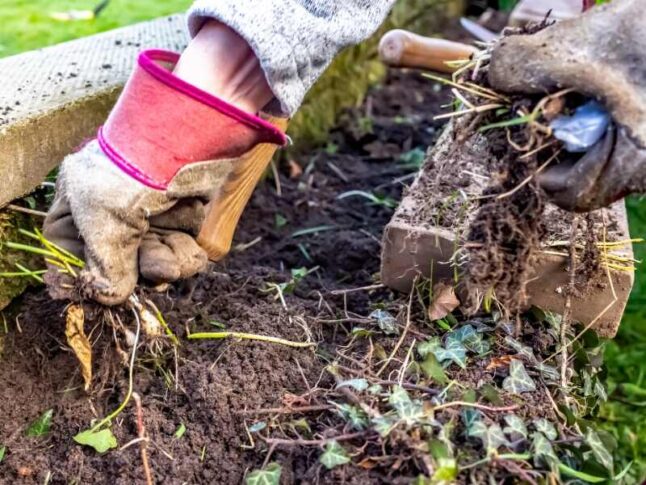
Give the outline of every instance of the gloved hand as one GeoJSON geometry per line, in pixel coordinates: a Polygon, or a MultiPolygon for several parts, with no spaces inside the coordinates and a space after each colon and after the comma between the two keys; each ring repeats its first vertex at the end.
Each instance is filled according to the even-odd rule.
{"type": "MultiPolygon", "coordinates": [[[[183,81],[170,72],[179,55],[163,51],[144,51],[139,58],[139,63],[105,125],[101,128],[97,139],[64,160],[58,179],[56,198],[44,225],[44,237],[85,259],[86,266],[79,276],[78,286],[84,296],[111,306],[123,302],[135,288],[139,273],[154,282],[171,281],[189,276],[204,268],[208,257],[193,239],[201,227],[207,203],[224,183],[241,156],[260,143],[285,144],[285,135],[272,125],[229,104],[183,81]]],[[[69,297],[69,287],[64,284],[67,278],[53,266],[45,277],[53,297],[69,297]]]]}
{"type": "Polygon", "coordinates": [[[501,91],[513,93],[548,93],[563,88],[573,88],[602,102],[612,115],[616,126],[609,129],[605,137],[578,161],[560,164],[545,171],[539,179],[543,188],[560,207],[570,210],[586,211],[605,206],[632,192],[646,192],[646,28],[646,11],[642,0],[614,0],[608,4],[593,8],[579,17],[559,22],[532,35],[513,35],[503,39],[493,52],[489,69],[489,80],[492,86],[501,91]]]}

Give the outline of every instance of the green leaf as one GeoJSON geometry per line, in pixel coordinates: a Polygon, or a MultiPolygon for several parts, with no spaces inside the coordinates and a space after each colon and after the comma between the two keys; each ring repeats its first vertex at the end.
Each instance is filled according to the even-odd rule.
{"type": "Polygon", "coordinates": [[[341,465],[348,464],[351,460],[344,448],[335,441],[332,441],[327,444],[324,452],[320,458],[320,462],[329,470],[341,465]]]}
{"type": "Polygon", "coordinates": [[[369,318],[376,320],[377,326],[385,333],[391,335],[395,335],[399,334],[399,330],[396,319],[389,311],[378,309],[369,314],[369,318]]]}
{"type": "Polygon", "coordinates": [[[544,418],[534,419],[533,424],[536,430],[541,433],[551,441],[558,439],[558,433],[555,427],[551,422],[544,418]]]}
{"type": "Polygon", "coordinates": [[[86,430],[81,432],[74,436],[73,440],[79,444],[94,448],[99,453],[103,453],[110,449],[118,447],[117,441],[110,428],[105,428],[98,431],[86,430]]]}
{"type": "Polygon", "coordinates": [[[275,217],[275,226],[278,230],[279,229],[285,226],[288,222],[286,218],[282,215],[276,212],[275,217]]]}
{"type": "Polygon", "coordinates": [[[541,462],[551,463],[557,460],[557,458],[550,442],[542,433],[537,432],[532,435],[532,450],[535,456],[534,461],[536,466],[540,466],[541,462]]]}
{"type": "Polygon", "coordinates": [[[446,484],[453,483],[457,477],[458,473],[458,468],[457,461],[452,458],[442,458],[437,460],[436,470],[432,477],[431,483],[436,484],[446,484]]]}
{"type": "Polygon", "coordinates": [[[482,420],[482,414],[479,410],[472,408],[464,408],[461,414],[462,420],[466,429],[467,435],[471,435],[471,430],[476,423],[482,420]]]}
{"type": "Polygon", "coordinates": [[[514,394],[519,394],[526,392],[534,391],[537,388],[534,382],[528,374],[522,362],[518,360],[512,360],[510,363],[509,376],[504,379],[503,384],[504,389],[514,394]]]}
{"type": "Polygon", "coordinates": [[[540,362],[535,367],[540,373],[543,378],[549,381],[558,381],[560,377],[559,371],[554,367],[544,363],[540,362]]]}
{"type": "Polygon", "coordinates": [[[466,349],[479,355],[486,353],[490,349],[490,345],[483,337],[482,333],[477,332],[475,328],[470,324],[467,324],[447,334],[447,347],[450,340],[456,340],[462,344],[466,349]]]}
{"type": "Polygon", "coordinates": [[[612,473],[614,464],[613,458],[611,453],[603,443],[599,436],[592,428],[589,427],[585,435],[585,442],[590,447],[594,457],[599,463],[612,473]]]}
{"type": "Polygon", "coordinates": [[[609,479],[605,478],[591,475],[587,473],[578,471],[573,469],[562,463],[558,463],[558,468],[562,475],[568,476],[574,478],[590,483],[600,483],[605,482],[609,479]]]}
{"type": "Polygon", "coordinates": [[[353,428],[357,430],[362,430],[366,428],[368,424],[368,417],[364,411],[359,408],[359,407],[347,404],[335,404],[337,407],[341,418],[350,423],[353,428]]]}
{"type": "Polygon", "coordinates": [[[50,429],[53,415],[53,409],[49,409],[42,414],[37,420],[30,424],[26,431],[26,435],[32,437],[37,437],[42,436],[48,433],[50,429]]]}
{"type": "Polygon", "coordinates": [[[186,430],[185,424],[181,423],[180,424],[174,433],[174,437],[178,439],[179,439],[185,434],[186,430]]]}
{"type": "Polygon", "coordinates": [[[356,390],[360,392],[365,390],[370,386],[367,380],[363,378],[354,378],[356,379],[351,379],[343,381],[338,383],[336,387],[338,389],[342,387],[351,387],[356,390]]]}
{"type": "Polygon", "coordinates": [[[504,417],[504,420],[507,426],[504,428],[504,432],[514,441],[528,438],[528,433],[527,428],[525,424],[521,418],[514,414],[509,414],[504,417]]]}
{"type": "Polygon", "coordinates": [[[417,351],[422,359],[424,359],[430,354],[434,354],[436,350],[442,347],[441,343],[438,337],[434,337],[424,342],[422,342],[417,345],[417,351]]]}
{"type": "Polygon", "coordinates": [[[466,349],[462,343],[457,340],[447,340],[446,348],[440,347],[433,352],[438,361],[442,363],[447,362],[451,363],[452,362],[458,364],[462,369],[466,369],[466,349]]]}
{"type": "Polygon", "coordinates": [[[374,428],[379,434],[383,438],[387,437],[397,424],[398,420],[394,416],[390,415],[381,415],[383,416],[374,417],[371,421],[374,428]]]}
{"type": "Polygon", "coordinates": [[[0,446],[0,463],[2,462],[6,453],[6,446],[2,446],[1,448],[0,446]]]}
{"type": "Polygon", "coordinates": [[[482,420],[474,422],[468,433],[469,436],[478,438],[483,442],[483,446],[488,450],[496,450],[501,446],[509,444],[500,426],[495,423],[488,427],[482,420]]]}
{"type": "Polygon", "coordinates": [[[442,385],[446,385],[449,381],[449,380],[443,368],[438,361],[433,353],[429,353],[425,358],[423,362],[421,362],[420,366],[426,377],[432,379],[436,383],[442,385]]]}
{"type": "Polygon", "coordinates": [[[478,388],[481,395],[491,403],[497,406],[503,406],[504,402],[500,396],[499,390],[491,384],[487,383],[478,388]]]}
{"type": "Polygon", "coordinates": [[[272,462],[262,469],[253,471],[246,477],[245,481],[246,485],[279,485],[282,468],[278,463],[272,462]]]}
{"type": "Polygon", "coordinates": [[[406,168],[420,169],[425,159],[425,151],[421,148],[417,147],[413,149],[400,155],[399,159],[406,168]]]}
{"type": "Polygon", "coordinates": [[[420,401],[411,399],[407,391],[402,386],[394,386],[389,397],[389,404],[396,412],[399,418],[409,425],[415,424],[424,415],[422,403],[420,401]]]}
{"type": "Polygon", "coordinates": [[[351,334],[352,336],[361,337],[368,337],[372,336],[375,332],[371,330],[366,329],[359,327],[355,327],[351,330],[351,334]]]}

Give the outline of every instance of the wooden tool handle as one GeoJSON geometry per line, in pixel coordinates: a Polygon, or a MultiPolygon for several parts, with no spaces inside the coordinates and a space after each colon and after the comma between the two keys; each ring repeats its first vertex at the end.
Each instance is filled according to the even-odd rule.
{"type": "Polygon", "coordinates": [[[452,73],[456,69],[447,65],[446,61],[467,60],[478,49],[466,44],[450,41],[444,39],[424,37],[404,30],[397,29],[387,32],[381,39],[379,46],[379,55],[382,62],[393,67],[422,68],[447,73],[452,73]]]}
{"type": "MultiPolygon", "coordinates": [[[[229,253],[236,228],[241,215],[253,191],[266,169],[277,149],[277,145],[269,144],[260,144],[244,155],[233,169],[224,185],[215,195],[209,206],[208,212],[197,239],[198,243],[207,253],[210,259],[214,261],[221,260],[229,253]]],[[[272,118],[268,120],[284,132],[287,126],[287,119],[272,118]]]]}

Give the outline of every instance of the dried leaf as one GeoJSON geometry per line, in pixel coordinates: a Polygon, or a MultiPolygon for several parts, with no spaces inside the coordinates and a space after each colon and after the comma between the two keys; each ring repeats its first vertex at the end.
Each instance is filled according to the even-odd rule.
{"type": "Polygon", "coordinates": [[[489,363],[486,367],[486,370],[494,370],[498,368],[507,368],[510,364],[514,356],[510,355],[504,355],[499,357],[493,357],[489,363]]]}
{"type": "Polygon", "coordinates": [[[143,330],[146,335],[152,337],[156,337],[162,335],[163,330],[160,322],[158,318],[151,312],[147,309],[142,306],[139,310],[143,330]]]}
{"type": "Polygon", "coordinates": [[[278,463],[273,462],[269,464],[261,470],[254,470],[246,477],[245,482],[246,485],[279,485],[282,468],[278,463]]]}
{"type": "Polygon", "coordinates": [[[537,388],[534,382],[528,374],[522,362],[518,360],[512,360],[510,364],[510,375],[504,379],[503,384],[504,389],[514,394],[519,394],[526,392],[534,391],[537,388]]]}
{"type": "Polygon", "coordinates": [[[457,298],[453,287],[444,283],[437,283],[433,289],[433,300],[428,309],[428,316],[431,321],[435,321],[445,317],[459,306],[460,302],[457,298]]]}
{"type": "Polygon", "coordinates": [[[291,159],[289,161],[288,159],[289,176],[292,180],[298,178],[302,175],[303,171],[302,167],[295,160],[291,159]]]}
{"type": "Polygon", "coordinates": [[[344,448],[335,441],[332,441],[327,444],[324,452],[320,458],[320,462],[329,470],[341,465],[348,464],[351,460],[344,448]]]}
{"type": "Polygon", "coordinates": [[[84,382],[84,387],[85,391],[89,390],[92,378],[92,351],[90,343],[84,331],[84,312],[82,306],[75,304],[71,304],[67,309],[65,334],[69,345],[79,361],[84,382]]]}

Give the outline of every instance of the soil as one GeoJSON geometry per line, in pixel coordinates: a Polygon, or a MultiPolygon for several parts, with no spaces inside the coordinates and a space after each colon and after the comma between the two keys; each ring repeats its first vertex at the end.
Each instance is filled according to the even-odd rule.
{"type": "MultiPolygon", "coordinates": [[[[448,98],[447,90],[433,89],[433,84],[415,72],[396,71],[370,95],[363,106],[347,113],[325,149],[303,154],[297,160],[305,169],[301,176],[290,178],[288,162],[280,164],[280,196],[274,179],[261,183],[247,208],[236,236],[237,248],[223,264],[214,264],[200,277],[169,287],[162,293],[145,290],[183,342],[175,354],[167,349],[149,353],[142,346],[135,370],[134,390],[142,396],[145,425],[151,441],[148,451],[156,483],[240,483],[247,472],[262,465],[267,453],[266,446],[251,443],[250,427],[259,417],[241,411],[321,403],[315,391],[333,386],[335,380],[325,368],[352,339],[348,325],[328,322],[342,319],[364,321],[373,309],[400,305],[388,290],[336,292],[374,284],[379,265],[381,233],[393,210],[356,195],[339,200],[338,195],[351,190],[369,191],[388,200],[398,200],[412,170],[399,161],[400,154],[433,144],[440,124],[431,120],[448,98]],[[217,331],[222,324],[228,330],[269,335],[296,341],[311,339],[319,343],[316,351],[250,341],[187,341],[186,331],[217,331]],[[297,285],[293,293],[285,293],[285,307],[267,286],[289,281],[291,268],[319,268],[297,285]],[[320,231],[298,236],[295,231],[324,226],[320,231]],[[173,435],[182,423],[188,431],[179,439],[173,435]]],[[[102,310],[86,315],[86,332],[92,331],[95,378],[90,393],[84,392],[76,359],[64,340],[65,304],[51,300],[42,287],[27,294],[4,314],[7,330],[0,335],[0,447],[7,446],[0,468],[0,483],[105,483],[122,484],[145,483],[138,443],[102,455],[74,443],[71,437],[117,407],[127,391],[127,370],[102,310]],[[25,429],[47,409],[54,409],[51,430],[44,437],[25,437],[25,429]]],[[[319,448],[299,447],[288,449],[278,447],[270,458],[283,464],[283,483],[330,481],[354,483],[388,482],[390,470],[342,467],[327,474],[318,462],[319,448]]],[[[121,446],[138,437],[133,407],[129,406],[111,426],[121,446]]],[[[283,421],[283,426],[297,430],[299,414],[283,421]]],[[[127,312],[116,312],[127,326],[133,325],[127,312]]],[[[396,339],[384,336],[382,344],[390,347],[396,339]]]]}

